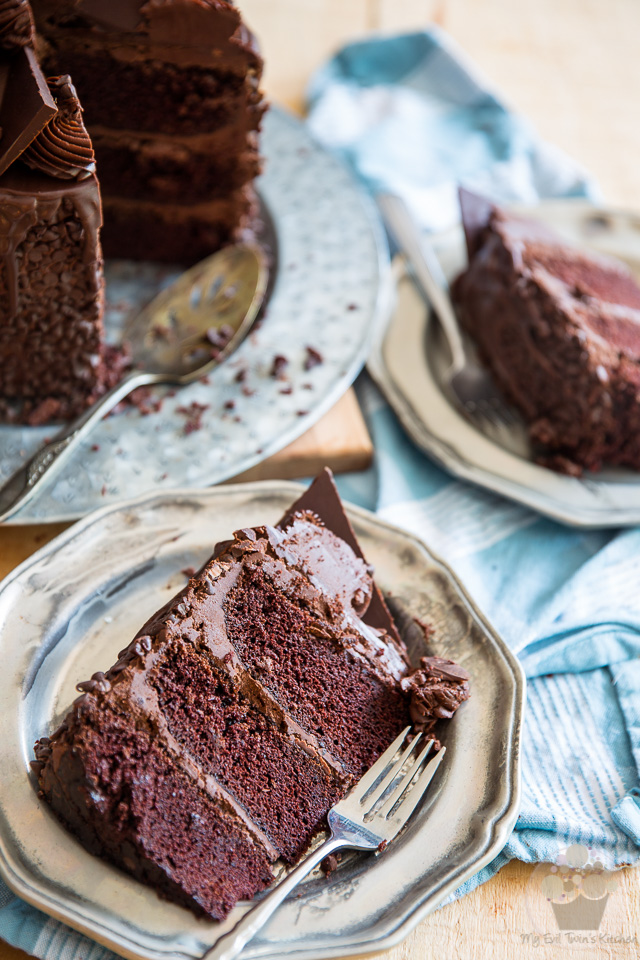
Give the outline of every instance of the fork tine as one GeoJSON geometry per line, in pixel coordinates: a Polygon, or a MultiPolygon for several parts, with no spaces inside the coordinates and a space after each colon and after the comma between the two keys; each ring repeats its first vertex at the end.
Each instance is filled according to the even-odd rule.
{"type": "Polygon", "coordinates": [[[407,726],[354,787],[352,793],[349,794],[349,798],[360,801],[377,780],[384,772],[386,768],[402,745],[407,735],[411,729],[411,726],[407,726]]]}
{"type": "Polygon", "coordinates": [[[434,740],[430,740],[422,750],[409,770],[400,780],[381,808],[375,814],[385,818],[401,797],[408,788],[415,775],[419,769],[424,759],[430,751],[434,740]]]}
{"type": "Polygon", "coordinates": [[[367,814],[371,812],[376,804],[383,795],[389,786],[395,779],[421,739],[422,735],[420,732],[412,741],[400,756],[371,795],[366,797],[367,814]]]}
{"type": "MultiPolygon", "coordinates": [[[[446,747],[442,747],[435,756],[431,759],[401,802],[393,818],[400,826],[404,825],[422,797],[428,785],[437,771],[446,751],[446,747]]],[[[387,816],[394,805],[387,802],[379,814],[387,816]]]]}

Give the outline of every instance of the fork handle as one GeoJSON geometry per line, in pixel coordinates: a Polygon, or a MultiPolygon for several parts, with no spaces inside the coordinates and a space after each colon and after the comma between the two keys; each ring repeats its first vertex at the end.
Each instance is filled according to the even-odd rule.
{"type": "Polygon", "coordinates": [[[307,856],[291,873],[268,894],[244,915],[231,931],[223,936],[214,946],[202,956],[201,960],[232,960],[238,956],[244,947],[267,922],[278,907],[293,890],[325,857],[336,850],[351,845],[343,839],[332,836],[307,856]]]}
{"type": "Polygon", "coordinates": [[[463,342],[457,318],[450,298],[449,287],[436,254],[429,240],[421,233],[403,200],[397,195],[386,193],[378,193],[377,200],[386,226],[395,241],[424,297],[433,307],[446,337],[452,357],[452,362],[448,377],[453,376],[465,366],[466,360],[463,342]]]}

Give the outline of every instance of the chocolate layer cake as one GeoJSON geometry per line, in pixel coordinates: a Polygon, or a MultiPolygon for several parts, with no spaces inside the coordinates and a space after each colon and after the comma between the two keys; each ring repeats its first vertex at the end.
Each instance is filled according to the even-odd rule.
{"type": "Polygon", "coordinates": [[[242,21],[238,8],[223,0],[33,0],[37,29],[43,40],[42,61],[48,73],[71,73],[77,88],[96,151],[105,217],[103,244],[107,256],[186,262],[195,262],[246,233],[256,215],[256,197],[251,183],[260,170],[258,131],[265,104],[259,88],[262,64],[254,38],[242,21]]]}
{"type": "Polygon", "coordinates": [[[81,108],[68,75],[46,81],[35,59],[30,9],[26,0],[9,0],[0,8],[0,175],[0,405],[4,416],[16,416],[34,423],[80,412],[106,385],[105,351],[102,344],[103,282],[100,241],[101,206],[91,142],[82,122],[81,108]]]}
{"type": "Polygon", "coordinates": [[[448,661],[425,657],[413,672],[388,610],[363,559],[329,473],[325,471],[276,527],[245,528],[223,543],[189,585],[145,624],[111,669],[78,686],[83,692],[56,733],[37,742],[35,767],[41,791],[59,817],[91,852],[106,858],[172,900],[215,918],[223,918],[239,898],[249,898],[271,882],[273,861],[296,862],[325,821],[327,812],[412,718],[427,731],[441,718],[450,717],[468,694],[468,674],[448,661]]]}
{"type": "Polygon", "coordinates": [[[461,205],[470,265],[455,283],[454,292],[463,326],[477,342],[482,357],[506,397],[519,409],[529,426],[532,441],[546,450],[539,459],[551,467],[575,474],[611,463],[640,469],[640,287],[626,266],[618,261],[572,247],[540,222],[510,215],[477,196],[461,190],[461,205]]]}

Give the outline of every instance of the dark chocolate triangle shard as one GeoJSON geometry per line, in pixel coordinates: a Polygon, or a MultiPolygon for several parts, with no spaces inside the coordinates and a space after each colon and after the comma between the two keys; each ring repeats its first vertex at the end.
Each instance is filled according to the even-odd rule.
{"type": "Polygon", "coordinates": [[[0,139],[0,174],[4,173],[24,151],[57,112],[57,107],[37,62],[33,49],[26,47],[13,52],[9,60],[1,64],[2,91],[0,98],[0,126],[2,133],[0,139]]]}
{"type": "MultiPolygon", "coordinates": [[[[332,470],[325,467],[308,488],[290,508],[279,522],[277,527],[284,528],[289,525],[294,515],[301,512],[308,511],[316,514],[330,531],[347,543],[358,557],[366,560],[359,544],[354,530],[345,511],[333,478],[332,470]]],[[[373,594],[367,610],[362,616],[363,622],[374,629],[384,630],[402,647],[404,646],[389,610],[378,586],[374,583],[373,594]]]]}

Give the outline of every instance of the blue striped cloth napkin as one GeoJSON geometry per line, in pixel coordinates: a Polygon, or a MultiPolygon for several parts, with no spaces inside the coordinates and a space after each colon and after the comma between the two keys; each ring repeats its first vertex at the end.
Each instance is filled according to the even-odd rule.
{"type": "MultiPolygon", "coordinates": [[[[421,537],[453,566],[478,602],[522,660],[529,679],[528,708],[524,740],[524,801],[515,832],[498,858],[456,893],[461,895],[496,872],[510,858],[554,861],[562,847],[577,842],[593,847],[607,867],[640,860],[640,808],[637,791],[640,750],[640,596],[633,563],[640,550],[640,531],[575,533],[506,501],[448,477],[409,443],[380,394],[364,377],[358,388],[376,447],[375,469],[339,480],[342,495],[421,537]]],[[[367,182],[401,192],[426,228],[440,228],[455,220],[458,181],[503,200],[535,200],[539,195],[597,195],[591,180],[560,152],[540,141],[527,123],[509,111],[485,87],[442,33],[434,31],[349,45],[315,76],[310,93],[312,129],[330,146],[343,152],[367,182]]],[[[115,955],[15,897],[0,881],[0,937],[44,960],[111,960],[115,955]]]]}

